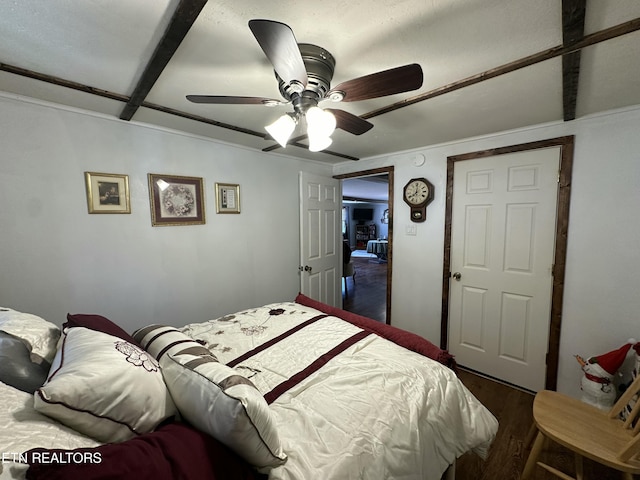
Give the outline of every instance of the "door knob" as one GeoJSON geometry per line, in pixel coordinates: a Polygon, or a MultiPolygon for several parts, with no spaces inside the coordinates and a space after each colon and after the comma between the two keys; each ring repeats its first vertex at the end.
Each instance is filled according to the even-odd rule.
{"type": "Polygon", "coordinates": [[[312,271],[312,267],[311,267],[307,265],[305,266],[304,267],[304,271],[310,272],[312,271]]]}
{"type": "Polygon", "coordinates": [[[456,281],[460,281],[461,277],[462,276],[460,272],[456,272],[452,275],[453,277],[456,281]]]}

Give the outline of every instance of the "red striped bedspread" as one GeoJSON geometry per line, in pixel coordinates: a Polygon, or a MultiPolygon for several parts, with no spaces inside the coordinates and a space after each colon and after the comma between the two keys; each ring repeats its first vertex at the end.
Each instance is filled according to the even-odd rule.
{"type": "Polygon", "coordinates": [[[204,344],[217,358],[251,380],[267,400],[274,414],[288,459],[286,463],[272,470],[269,478],[274,480],[321,479],[438,479],[455,458],[470,450],[484,456],[497,431],[497,420],[460,382],[453,371],[437,361],[398,345],[365,328],[298,303],[284,302],[250,309],[210,321],[184,326],[182,332],[204,344]]]}

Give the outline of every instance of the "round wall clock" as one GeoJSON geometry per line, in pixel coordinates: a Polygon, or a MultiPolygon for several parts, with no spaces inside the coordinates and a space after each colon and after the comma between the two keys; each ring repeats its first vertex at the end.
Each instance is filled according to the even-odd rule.
{"type": "Polygon", "coordinates": [[[414,222],[423,222],[426,218],[426,207],[434,199],[434,187],[429,181],[424,178],[413,178],[405,186],[403,192],[403,198],[410,208],[410,219],[414,222]]]}

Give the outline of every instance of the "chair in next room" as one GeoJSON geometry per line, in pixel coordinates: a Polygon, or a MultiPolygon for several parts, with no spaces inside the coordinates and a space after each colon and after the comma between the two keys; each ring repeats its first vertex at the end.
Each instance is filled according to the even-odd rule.
{"type": "Polygon", "coordinates": [[[356,271],[352,260],[351,259],[351,249],[347,240],[345,239],[343,242],[343,265],[342,276],[344,283],[345,295],[348,295],[348,287],[347,278],[352,277],[353,282],[355,285],[355,279],[356,271]]]}

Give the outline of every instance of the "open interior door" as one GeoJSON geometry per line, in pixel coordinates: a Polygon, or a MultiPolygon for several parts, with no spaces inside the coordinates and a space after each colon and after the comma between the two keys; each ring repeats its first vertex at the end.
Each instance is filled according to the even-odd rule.
{"type": "Polygon", "coordinates": [[[340,229],[341,215],[341,203],[340,180],[304,172],[300,172],[300,292],[314,299],[340,308],[342,303],[341,290],[341,280],[342,254],[340,229]]]}

